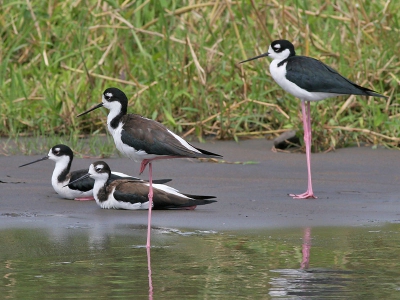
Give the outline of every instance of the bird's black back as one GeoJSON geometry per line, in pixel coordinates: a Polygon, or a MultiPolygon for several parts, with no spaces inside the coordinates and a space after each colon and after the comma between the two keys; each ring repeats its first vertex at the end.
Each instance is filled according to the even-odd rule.
{"type": "Polygon", "coordinates": [[[147,154],[163,155],[181,157],[189,157],[193,158],[210,157],[220,158],[220,155],[197,148],[196,149],[202,153],[193,152],[185,147],[169,132],[165,126],[153,120],[148,119],[136,114],[130,114],[122,117],[122,121],[125,129],[121,133],[121,138],[122,142],[138,150],[144,150],[147,154]]]}
{"type": "Polygon", "coordinates": [[[339,94],[349,94],[370,96],[385,97],[385,96],[379,94],[372,90],[358,85],[341,75],[335,70],[318,60],[310,57],[302,56],[291,56],[279,64],[287,62],[286,69],[287,70],[286,77],[289,80],[295,83],[300,87],[310,92],[321,92],[339,94]]]}
{"type": "MultiPolygon", "coordinates": [[[[89,177],[71,184],[68,184],[68,187],[73,190],[78,190],[84,192],[92,190],[94,185],[94,179],[93,179],[89,177]]],[[[88,173],[88,169],[80,169],[82,170],[78,170],[71,172],[70,182],[71,182],[87,174],[88,173]]]]}

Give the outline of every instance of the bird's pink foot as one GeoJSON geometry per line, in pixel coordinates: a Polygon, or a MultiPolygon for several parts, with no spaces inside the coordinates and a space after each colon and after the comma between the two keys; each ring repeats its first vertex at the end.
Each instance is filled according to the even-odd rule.
{"type": "Polygon", "coordinates": [[[183,210],[195,210],[197,206],[195,205],[196,206],[183,207],[179,209],[183,210]]]}
{"type": "Polygon", "coordinates": [[[144,171],[147,165],[147,164],[151,162],[151,160],[145,159],[141,162],[141,165],[139,173],[141,175],[144,171]]]}
{"type": "Polygon", "coordinates": [[[88,201],[95,200],[93,196],[89,196],[87,197],[77,197],[73,200],[82,201],[88,201]]]}
{"type": "Polygon", "coordinates": [[[313,199],[317,199],[317,198],[313,193],[313,192],[306,191],[305,193],[301,194],[289,194],[290,197],[293,197],[293,199],[308,199],[312,198],[313,199]]]}

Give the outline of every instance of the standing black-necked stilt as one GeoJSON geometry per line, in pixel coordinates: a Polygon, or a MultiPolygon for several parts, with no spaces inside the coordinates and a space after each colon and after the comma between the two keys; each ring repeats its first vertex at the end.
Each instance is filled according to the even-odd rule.
{"type": "MultiPolygon", "coordinates": [[[[134,210],[149,209],[151,204],[148,196],[149,182],[137,181],[126,179],[121,179],[110,181],[111,171],[106,162],[98,161],[90,165],[88,173],[77,179],[72,183],[84,180],[90,177],[95,180],[93,191],[93,195],[97,203],[101,208],[108,209],[121,209],[134,210]]],[[[169,186],[162,184],[153,184],[153,194],[152,209],[193,209],[198,205],[206,205],[217,201],[215,200],[208,200],[214,198],[214,196],[207,196],[184,194],[169,186]]]]}
{"type": "Polygon", "coordinates": [[[319,101],[329,97],[352,94],[357,95],[371,96],[388,98],[367,88],[362,87],[354,83],[320,61],[310,57],[302,56],[296,56],[293,44],[286,40],[275,40],[270,46],[267,52],[258,56],[239,62],[242,63],[257,59],[262,57],[269,56],[273,59],[270,65],[270,73],[274,80],[285,90],[301,100],[303,124],[304,130],[304,139],[306,147],[306,152],[308,172],[308,188],[306,192],[298,195],[289,194],[296,199],[315,198],[312,187],[310,159],[311,135],[310,101],[319,101]]]}
{"type": "Polygon", "coordinates": [[[136,114],[127,114],[128,99],[122,91],[116,88],[107,88],[102,95],[102,103],[99,104],[83,113],[79,114],[78,117],[103,106],[110,110],[107,119],[107,123],[108,129],[114,139],[115,144],[117,148],[121,153],[135,161],[141,162],[140,174],[144,171],[147,165],[149,165],[149,199],[148,230],[146,247],[150,247],[151,212],[153,195],[152,182],[152,160],[175,158],[220,158],[223,156],[197,148],[193,146],[158,122],[148,119],[136,114]]]}
{"type": "MultiPolygon", "coordinates": [[[[66,199],[73,199],[82,201],[87,200],[94,200],[93,193],[94,180],[90,178],[74,183],[72,182],[88,173],[88,169],[83,169],[70,172],[71,165],[73,160],[73,153],[69,146],[61,144],[52,147],[47,155],[40,159],[18,166],[21,167],[26,166],[37,162],[49,159],[55,161],[55,166],[52,177],[52,185],[55,191],[62,197],[66,199]]],[[[130,176],[126,174],[118,172],[112,172],[109,180],[124,179],[135,180],[141,182],[145,182],[139,178],[130,176]]],[[[171,181],[168,179],[163,180],[156,180],[153,181],[161,184],[171,181]]]]}

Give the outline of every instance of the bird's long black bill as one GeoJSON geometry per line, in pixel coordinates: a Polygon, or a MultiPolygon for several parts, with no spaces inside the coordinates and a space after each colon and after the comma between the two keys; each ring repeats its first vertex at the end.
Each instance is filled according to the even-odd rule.
{"type": "Polygon", "coordinates": [[[260,55],[246,60],[239,62],[239,64],[247,62],[260,58],[268,56],[270,54],[267,52],[265,53],[260,55]]]}
{"type": "Polygon", "coordinates": [[[88,113],[94,110],[103,106],[103,103],[101,103],[84,112],[76,116],[79,117],[88,113]]]}
{"type": "Polygon", "coordinates": [[[88,173],[84,175],[73,181],[68,183],[69,184],[64,185],[63,187],[67,186],[71,184],[87,178],[90,177],[90,174],[88,173]]]}
{"type": "Polygon", "coordinates": [[[40,159],[24,164],[19,166],[19,167],[23,167],[28,165],[33,164],[40,161],[46,160],[50,157],[48,155],[40,159]]]}

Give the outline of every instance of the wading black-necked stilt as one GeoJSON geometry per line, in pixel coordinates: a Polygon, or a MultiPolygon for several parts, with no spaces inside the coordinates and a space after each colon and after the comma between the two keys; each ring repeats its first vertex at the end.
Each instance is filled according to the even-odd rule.
{"type": "MultiPolygon", "coordinates": [[[[61,144],[52,147],[47,155],[40,159],[22,165],[18,167],[26,166],[31,164],[49,159],[55,161],[55,167],[53,173],[51,182],[54,189],[60,196],[66,199],[73,199],[82,201],[87,200],[94,200],[93,193],[94,180],[90,178],[74,183],[69,183],[87,174],[88,169],[83,169],[70,172],[71,165],[73,160],[73,152],[68,146],[61,144]]],[[[135,180],[141,182],[145,182],[139,178],[130,176],[126,174],[118,172],[112,172],[109,180],[124,179],[135,180]]],[[[162,184],[171,181],[168,179],[163,180],[155,180],[154,182],[162,184]]]]}
{"type": "Polygon", "coordinates": [[[83,113],[79,114],[78,117],[103,106],[110,110],[107,119],[107,126],[109,131],[113,137],[116,147],[121,153],[137,162],[141,162],[140,174],[144,171],[147,165],[149,165],[149,199],[148,230],[146,247],[150,247],[151,212],[153,195],[152,182],[152,161],[160,159],[181,158],[220,158],[223,156],[197,148],[193,146],[158,122],[146,118],[136,114],[127,114],[128,100],[125,94],[120,90],[116,88],[107,88],[102,95],[102,103],[99,104],[83,113]]]}
{"type": "MultiPolygon", "coordinates": [[[[138,181],[134,181],[127,179],[121,179],[110,181],[111,171],[106,162],[98,161],[90,165],[88,173],[74,181],[77,183],[90,177],[95,180],[93,191],[93,195],[97,203],[101,208],[108,209],[123,209],[132,210],[149,209],[151,204],[148,196],[149,186],[149,182],[138,181]]],[[[152,209],[193,209],[198,205],[206,205],[217,201],[215,200],[208,200],[214,198],[214,196],[207,196],[184,194],[169,186],[162,184],[153,184],[153,194],[152,209]]]]}
{"type": "Polygon", "coordinates": [[[310,159],[311,135],[310,101],[319,101],[329,97],[352,94],[388,98],[370,89],[357,85],[320,61],[310,57],[302,56],[296,56],[293,44],[286,40],[275,40],[269,47],[268,52],[241,62],[242,63],[257,59],[262,57],[269,56],[273,59],[270,65],[270,73],[274,80],[285,90],[301,100],[302,113],[304,132],[304,139],[306,147],[306,151],[308,174],[308,188],[306,192],[298,195],[290,194],[293,198],[298,199],[315,198],[312,187],[310,159]]]}

